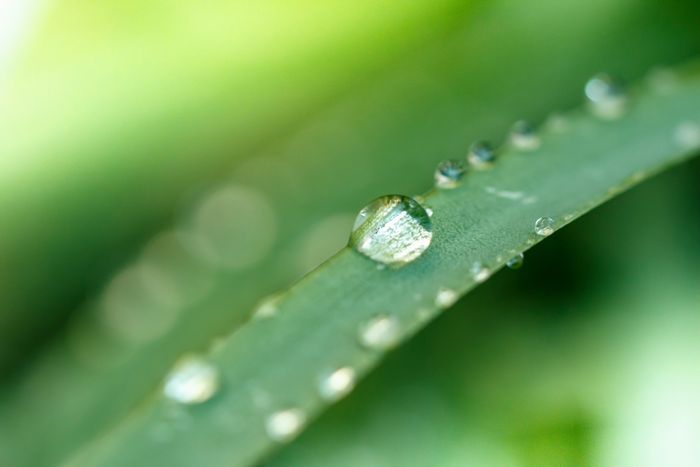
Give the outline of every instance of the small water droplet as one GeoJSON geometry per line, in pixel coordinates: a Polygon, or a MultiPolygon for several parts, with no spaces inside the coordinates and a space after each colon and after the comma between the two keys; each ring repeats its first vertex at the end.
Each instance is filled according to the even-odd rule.
{"type": "Polygon", "coordinates": [[[218,391],[220,384],[219,372],[214,366],[200,358],[191,356],[184,358],[177,362],[173,369],[166,378],[163,391],[167,398],[183,404],[197,404],[202,403],[208,400],[218,391]]]}
{"type": "Polygon", "coordinates": [[[384,315],[379,315],[374,317],[360,327],[359,332],[359,339],[361,344],[369,349],[378,350],[385,350],[391,348],[398,342],[400,329],[398,319],[392,316],[384,315]]]}
{"type": "Polygon", "coordinates": [[[492,146],[488,142],[480,141],[473,144],[470,149],[467,158],[470,165],[476,169],[485,169],[491,167],[495,159],[495,152],[492,146]]]}
{"type": "Polygon", "coordinates": [[[591,78],[586,84],[584,90],[589,106],[593,113],[597,116],[604,119],[615,119],[621,117],[624,113],[627,101],[623,88],[608,74],[601,73],[591,78]]]}
{"type": "Polygon", "coordinates": [[[425,210],[429,217],[432,217],[433,213],[433,209],[429,207],[424,207],[425,210]]]}
{"type": "Polygon", "coordinates": [[[260,319],[271,318],[277,314],[280,299],[280,295],[272,295],[261,300],[255,309],[252,315],[253,319],[260,319]]]}
{"type": "Polygon", "coordinates": [[[690,121],[686,121],[681,123],[675,128],[674,137],[675,141],[682,149],[691,151],[700,148],[700,124],[690,121]]]}
{"type": "Polygon", "coordinates": [[[456,290],[446,288],[440,288],[437,293],[435,299],[435,305],[441,308],[447,308],[451,306],[458,300],[459,296],[456,290]]]}
{"type": "Polygon", "coordinates": [[[523,151],[531,151],[540,147],[540,138],[530,124],[523,120],[518,121],[512,126],[510,134],[510,143],[517,149],[523,151]]]}
{"type": "Polygon", "coordinates": [[[351,392],[355,385],[356,377],[355,370],[350,367],[341,367],[322,377],[319,383],[318,391],[321,397],[328,401],[336,401],[351,392]]]}
{"type": "Polygon", "coordinates": [[[507,267],[514,270],[517,269],[521,268],[524,262],[524,255],[523,253],[519,253],[508,260],[506,264],[507,267]]]}
{"type": "Polygon", "coordinates": [[[547,236],[551,235],[554,231],[554,220],[550,217],[542,217],[537,219],[535,223],[535,234],[542,236],[547,236]]]}
{"type": "Polygon", "coordinates": [[[489,278],[491,273],[489,269],[485,267],[481,262],[477,262],[472,265],[471,271],[473,278],[477,283],[481,283],[485,281],[489,278]]]}
{"type": "Polygon", "coordinates": [[[265,425],[267,434],[273,441],[280,442],[287,442],[296,437],[303,428],[306,421],[306,415],[299,409],[291,408],[272,413],[267,419],[265,425]]]}
{"type": "Polygon", "coordinates": [[[434,174],[435,179],[435,183],[438,188],[447,189],[455,188],[463,177],[466,170],[465,164],[459,160],[446,160],[439,163],[434,174]]]}
{"type": "Polygon", "coordinates": [[[380,263],[399,267],[414,261],[426,251],[432,241],[432,223],[429,215],[421,205],[411,198],[400,195],[389,195],[378,198],[361,210],[356,219],[350,238],[350,246],[363,255],[380,263]]]}

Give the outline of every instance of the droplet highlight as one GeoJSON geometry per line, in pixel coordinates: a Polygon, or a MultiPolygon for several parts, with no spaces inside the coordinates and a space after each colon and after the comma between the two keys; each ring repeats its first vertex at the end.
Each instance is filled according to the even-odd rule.
{"type": "Polygon", "coordinates": [[[199,404],[211,399],[219,389],[220,385],[220,379],[218,370],[212,365],[203,359],[196,357],[187,357],[180,360],[166,378],[166,381],[163,388],[164,395],[169,399],[184,404],[199,404]]]}
{"type": "Polygon", "coordinates": [[[515,270],[521,268],[524,262],[524,255],[523,253],[519,253],[511,258],[506,262],[506,266],[511,269],[515,270]]]}
{"type": "Polygon", "coordinates": [[[299,409],[291,408],[272,413],[266,420],[265,427],[268,437],[274,441],[279,442],[288,442],[295,438],[303,428],[306,422],[306,415],[299,409]]]}
{"type": "Polygon", "coordinates": [[[685,150],[691,151],[700,148],[700,124],[692,121],[686,121],[679,124],[674,131],[674,140],[678,146],[685,150]]]}
{"type": "Polygon", "coordinates": [[[466,172],[466,166],[461,160],[446,160],[439,163],[434,174],[435,183],[438,188],[445,189],[451,189],[457,187],[466,172]]]}
{"type": "Polygon", "coordinates": [[[551,235],[554,231],[554,220],[550,217],[542,217],[537,219],[534,226],[535,228],[535,233],[540,236],[547,236],[551,235]]]}
{"type": "Polygon", "coordinates": [[[435,299],[435,303],[437,307],[443,308],[447,308],[453,305],[458,300],[459,296],[455,290],[447,288],[440,288],[437,293],[435,299]]]}
{"type": "Polygon", "coordinates": [[[396,345],[400,336],[400,326],[397,318],[387,315],[379,315],[372,318],[361,326],[359,330],[359,341],[365,347],[374,350],[386,350],[396,345]]]}
{"type": "Polygon", "coordinates": [[[530,151],[538,149],[540,146],[540,139],[532,126],[527,121],[522,120],[518,121],[512,126],[510,134],[510,141],[513,147],[522,151],[530,151]]]}
{"type": "Polygon", "coordinates": [[[252,315],[253,319],[263,319],[270,318],[276,315],[278,311],[279,304],[281,297],[278,295],[273,295],[268,297],[267,297],[260,301],[254,310],[252,315]]]}
{"type": "Polygon", "coordinates": [[[477,170],[481,170],[489,168],[492,166],[495,160],[495,152],[490,143],[484,141],[480,141],[473,144],[470,148],[467,158],[470,165],[477,170]]]}
{"type": "Polygon", "coordinates": [[[471,273],[473,278],[475,282],[480,283],[484,282],[490,277],[491,273],[489,269],[485,267],[482,263],[477,262],[472,265],[471,269],[471,273]]]}
{"type": "Polygon", "coordinates": [[[388,195],[376,199],[360,211],[355,221],[349,243],[352,248],[361,254],[377,262],[397,267],[403,266],[417,259],[428,249],[432,240],[432,222],[428,213],[419,203],[409,197],[400,195],[388,195]]]}
{"type": "Polygon", "coordinates": [[[597,116],[604,119],[616,119],[622,116],[626,109],[627,100],[626,95],[621,85],[617,82],[608,74],[602,73],[591,78],[585,85],[584,91],[590,110],[597,116]]]}
{"type": "Polygon", "coordinates": [[[350,393],[355,386],[356,378],[356,371],[350,367],[341,367],[323,376],[320,380],[318,390],[319,394],[324,400],[331,401],[336,401],[350,393]]]}

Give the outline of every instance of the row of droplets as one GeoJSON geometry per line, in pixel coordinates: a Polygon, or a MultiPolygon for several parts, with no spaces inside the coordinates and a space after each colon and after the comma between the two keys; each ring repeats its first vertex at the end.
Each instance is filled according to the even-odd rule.
{"type": "MultiPolygon", "coordinates": [[[[432,240],[432,210],[421,205],[417,200],[401,195],[387,195],[373,201],[359,212],[350,237],[350,246],[360,253],[376,261],[381,267],[386,266],[400,267],[415,260],[426,251],[432,240]]],[[[624,115],[628,105],[628,98],[622,86],[608,74],[597,74],[586,83],[584,89],[588,109],[597,117],[608,120],[618,119],[624,115]]],[[[472,145],[465,159],[450,159],[439,163],[434,174],[436,188],[451,189],[458,186],[469,167],[475,170],[484,170],[492,167],[496,159],[496,151],[490,143],[481,140],[472,145]]],[[[513,125],[508,139],[510,146],[520,151],[533,151],[541,146],[540,137],[530,124],[522,120],[513,125]]],[[[700,147],[700,125],[694,122],[682,122],[675,131],[674,138],[685,150],[700,147]]],[[[668,71],[655,71],[647,78],[654,92],[670,93],[678,80],[673,73],[668,71]]],[[[534,220],[534,233],[539,236],[547,236],[554,232],[556,222],[548,215],[534,220]]],[[[568,125],[565,115],[558,114],[548,122],[548,127],[554,131],[562,132],[568,125]]]]}
{"type": "MultiPolygon", "coordinates": [[[[163,393],[166,398],[179,404],[194,405],[203,403],[211,399],[220,391],[222,384],[220,371],[214,364],[201,357],[191,355],[180,359],[166,377],[163,387],[163,393]]],[[[365,348],[376,351],[387,350],[393,347],[400,340],[401,328],[398,318],[390,315],[381,314],[372,317],[358,328],[358,341],[365,348]]],[[[305,426],[309,415],[300,407],[288,407],[270,413],[265,417],[264,428],[268,437],[275,442],[286,442],[294,438],[305,426]]],[[[352,366],[341,366],[329,371],[322,373],[316,384],[316,392],[321,399],[328,402],[335,402],[347,395],[354,389],[357,377],[357,371],[352,366]]],[[[260,318],[274,316],[277,312],[271,301],[261,303],[258,308],[266,310],[255,314],[260,318]]]]}
{"type": "MultiPolygon", "coordinates": [[[[621,85],[608,74],[598,74],[589,80],[584,87],[584,91],[588,106],[592,113],[600,118],[612,120],[623,116],[626,106],[627,98],[621,85]]],[[[434,175],[436,187],[443,189],[450,189],[456,187],[464,176],[468,167],[477,170],[482,170],[491,168],[496,158],[496,152],[492,145],[485,141],[478,141],[471,146],[465,160],[457,159],[443,160],[437,167],[434,175]]],[[[534,151],[540,147],[541,141],[535,129],[525,120],[519,120],[511,128],[509,135],[509,145],[519,151],[534,151]]],[[[556,130],[560,130],[566,127],[566,118],[558,113],[550,122],[551,127],[556,130]]]]}

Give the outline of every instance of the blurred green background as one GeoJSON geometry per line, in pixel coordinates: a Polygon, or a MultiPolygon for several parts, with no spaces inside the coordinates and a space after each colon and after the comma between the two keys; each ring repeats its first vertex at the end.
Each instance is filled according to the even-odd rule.
{"type": "MultiPolygon", "coordinates": [[[[661,70],[700,55],[700,5],[690,0],[495,1],[417,0],[409,2],[271,1],[163,1],[9,0],[0,5],[0,447],[13,466],[56,465],[110,427],[155,388],[177,355],[203,347],[242,324],[258,300],[298,279],[345,244],[354,213],[370,198],[389,192],[420,193],[429,187],[436,162],[463,155],[476,138],[500,142],[511,123],[520,117],[542,123],[552,112],[578,106],[586,78],[604,69],[627,81],[664,79],[661,70]]],[[[533,465],[700,466],[699,313],[700,169],[696,162],[679,168],[601,208],[531,252],[523,270],[499,274],[397,352],[353,394],[286,450],[268,461],[272,465],[533,465]]]]}

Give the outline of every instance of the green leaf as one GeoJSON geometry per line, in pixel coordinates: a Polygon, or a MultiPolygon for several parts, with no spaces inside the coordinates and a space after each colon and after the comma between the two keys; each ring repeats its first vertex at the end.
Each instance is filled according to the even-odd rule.
{"type": "Polygon", "coordinates": [[[543,238],[534,231],[537,218],[552,217],[556,229],[654,173],[691,155],[697,149],[700,120],[700,78],[696,69],[674,77],[667,86],[636,89],[630,95],[627,113],[618,120],[601,120],[585,110],[574,111],[539,131],[540,149],[525,151],[510,146],[503,148],[493,169],[471,173],[459,188],[431,192],[424,201],[433,211],[433,243],[423,257],[400,269],[378,269],[376,263],[347,248],[278,297],[275,316],[248,322],[211,351],[207,358],[221,371],[222,388],[212,400],[200,406],[182,407],[156,394],[142,404],[129,418],[76,457],[70,465],[92,466],[151,465],[248,465],[258,462],[278,445],[266,432],[266,419],[276,411],[294,408],[310,419],[328,405],[318,392],[319,377],[336,368],[349,366],[362,375],[375,365],[385,352],[364,347],[358,340],[358,330],[377,315],[389,316],[398,322],[401,338],[409,338],[442,308],[435,302],[441,290],[451,290],[462,296],[481,280],[472,273],[475,263],[495,272],[512,256],[529,248],[543,238]],[[165,427],[167,437],[158,431],[165,427]]]}

